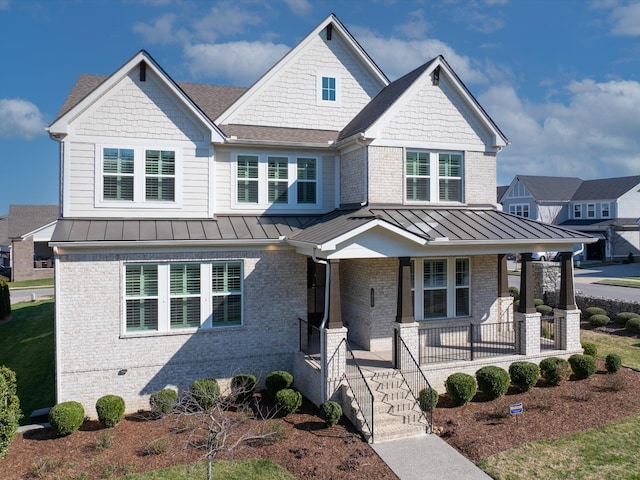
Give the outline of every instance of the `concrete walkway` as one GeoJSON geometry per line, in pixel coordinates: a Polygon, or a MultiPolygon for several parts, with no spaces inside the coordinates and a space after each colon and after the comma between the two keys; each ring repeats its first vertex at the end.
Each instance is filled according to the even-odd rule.
{"type": "Polygon", "coordinates": [[[373,449],[401,480],[492,480],[489,476],[456,450],[436,435],[426,435],[372,444],[373,449]]]}

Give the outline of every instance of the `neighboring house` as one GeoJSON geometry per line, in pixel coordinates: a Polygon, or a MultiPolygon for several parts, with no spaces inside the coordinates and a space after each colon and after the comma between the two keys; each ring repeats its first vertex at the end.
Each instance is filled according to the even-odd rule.
{"type": "Polygon", "coordinates": [[[503,190],[498,190],[498,200],[502,205],[504,211],[517,215],[563,226],[588,234],[599,240],[587,246],[579,258],[589,260],[622,260],[627,258],[630,253],[636,257],[640,254],[640,227],[635,223],[640,213],[640,175],[606,179],[584,180],[574,177],[556,177],[517,175],[508,187],[503,190]]]}
{"type": "MultiPolygon", "coordinates": [[[[143,50],[108,77],[80,76],[48,132],[61,143],[62,211],[51,244],[56,250],[56,400],[79,400],[91,415],[97,398],[110,392],[125,397],[128,411],[148,407],[148,394],[168,386],[183,387],[196,378],[213,377],[227,381],[233,374],[251,372],[263,379],[270,370],[285,369],[294,373],[296,387],[317,404],[336,397],[354,419],[356,413],[348,394],[361,395],[350,347],[360,346],[355,355],[378,355],[395,376],[416,368],[413,358],[437,389],[451,371],[475,371],[480,366],[580,352],[579,313],[573,299],[571,249],[574,243],[591,240],[587,235],[503,213],[496,207],[496,154],[509,142],[441,55],[391,83],[335,16],[330,15],[249,89],[176,82],[143,50]],[[540,337],[540,316],[535,312],[529,253],[543,246],[564,252],[554,343],[540,337]],[[506,254],[523,253],[521,301],[514,316],[507,283],[506,254]]],[[[373,436],[372,399],[357,398],[366,422],[358,427],[373,436]]],[[[387,438],[381,421],[376,420],[375,439],[387,438]]],[[[410,387],[416,394],[421,376],[410,387]]]]}
{"type": "Polygon", "coordinates": [[[19,281],[54,277],[54,253],[48,243],[51,239],[59,213],[57,205],[10,205],[8,214],[0,219],[0,252],[1,256],[0,265],[11,268],[11,281],[19,281]]]}

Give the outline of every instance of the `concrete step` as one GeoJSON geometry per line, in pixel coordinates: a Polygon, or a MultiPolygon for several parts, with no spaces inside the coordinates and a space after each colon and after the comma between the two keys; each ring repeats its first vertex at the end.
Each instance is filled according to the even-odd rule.
{"type": "Polygon", "coordinates": [[[374,438],[375,442],[378,442],[421,435],[426,433],[426,426],[418,424],[384,424],[378,425],[377,422],[374,431],[374,438]]]}

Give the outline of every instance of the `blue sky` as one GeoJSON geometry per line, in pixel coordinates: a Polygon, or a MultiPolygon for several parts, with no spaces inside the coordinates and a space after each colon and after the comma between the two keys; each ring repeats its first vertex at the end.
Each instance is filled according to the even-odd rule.
{"type": "Polygon", "coordinates": [[[0,214],[7,213],[9,203],[41,204],[58,202],[59,177],[58,148],[44,130],[53,120],[77,77],[83,73],[110,75],[138,51],[145,48],[175,80],[243,86],[248,86],[330,13],[335,13],[382,69],[392,80],[441,53],[512,142],[498,157],[498,184],[508,184],[515,174],[578,176],[584,179],[640,174],[640,3],[622,0],[348,0],[331,2],[320,0],[237,0],[223,1],[161,0],[0,0],[0,152],[0,214]]]}

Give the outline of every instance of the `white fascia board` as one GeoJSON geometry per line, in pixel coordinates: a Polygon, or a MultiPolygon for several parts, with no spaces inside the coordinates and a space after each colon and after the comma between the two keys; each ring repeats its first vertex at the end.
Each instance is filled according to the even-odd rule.
{"type": "Polygon", "coordinates": [[[55,220],[43,226],[42,226],[35,229],[22,235],[20,238],[23,239],[33,236],[42,231],[48,228],[55,227],[57,220],[55,220]]]}
{"type": "Polygon", "coordinates": [[[429,241],[422,237],[395,226],[383,220],[377,219],[369,222],[342,235],[337,237],[326,243],[318,246],[320,251],[332,251],[337,249],[339,244],[346,242],[353,239],[359,235],[376,227],[380,227],[419,245],[426,245],[429,241]]]}
{"type": "Polygon", "coordinates": [[[433,149],[450,150],[473,151],[485,151],[486,145],[482,143],[454,143],[456,144],[441,142],[419,141],[411,141],[391,139],[378,139],[376,138],[370,142],[370,146],[393,147],[400,147],[420,149],[433,149]]]}
{"type": "Polygon", "coordinates": [[[144,61],[148,68],[160,78],[168,89],[172,91],[182,102],[191,113],[202,121],[210,130],[212,143],[224,143],[226,138],[220,129],[205,116],[168,75],[147,52],[141,51],[111,75],[94,90],[56,121],[45,129],[52,135],[65,135],[69,133],[69,125],[74,119],[106,94],[137,66],[144,61]]]}
{"type": "Polygon", "coordinates": [[[472,248],[478,246],[496,246],[497,250],[503,253],[519,253],[529,251],[559,251],[564,247],[578,243],[593,243],[597,241],[597,238],[591,237],[585,238],[581,236],[576,238],[560,239],[549,241],[544,241],[531,239],[505,240],[501,241],[489,240],[479,240],[437,241],[431,241],[426,244],[430,247],[468,247],[472,248]]]}
{"type": "Polygon", "coordinates": [[[286,54],[260,78],[235,102],[214,121],[218,125],[222,125],[226,123],[231,123],[236,112],[258,95],[260,94],[262,90],[274,80],[279,72],[286,68],[289,64],[302,54],[311,43],[315,40],[316,36],[330,24],[334,25],[333,34],[338,32],[347,45],[379,82],[382,88],[388,85],[389,81],[384,74],[341,23],[333,14],[331,14],[286,54]]]}

